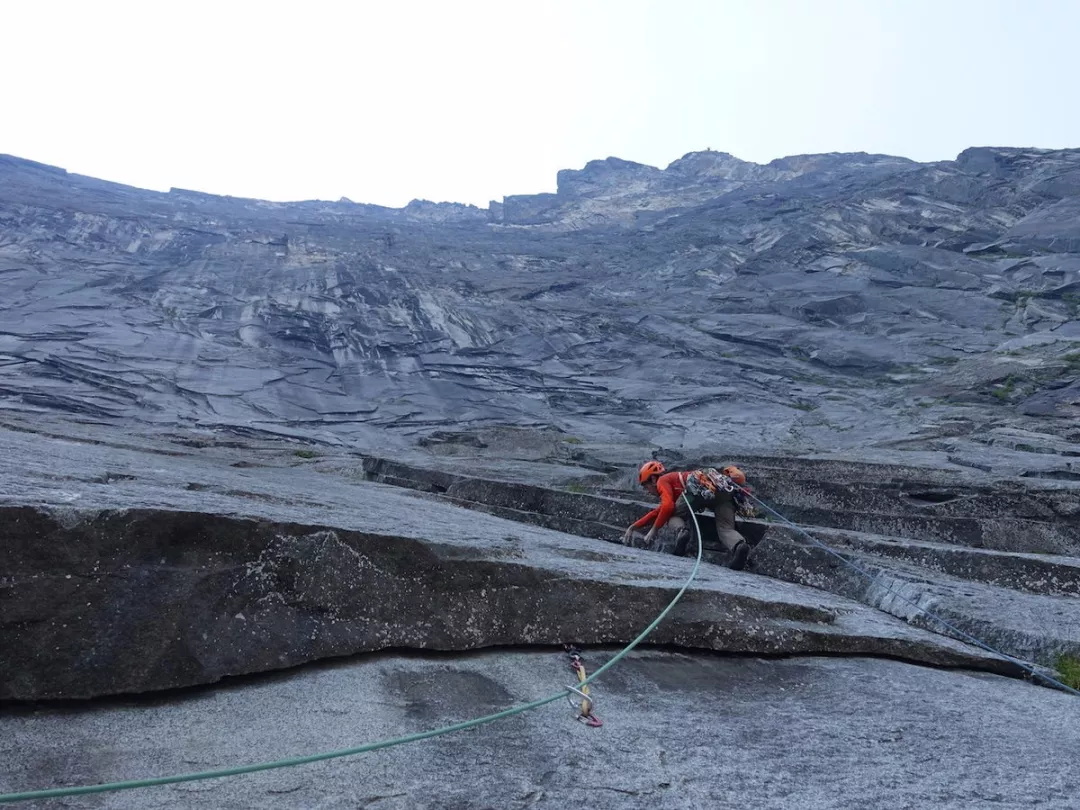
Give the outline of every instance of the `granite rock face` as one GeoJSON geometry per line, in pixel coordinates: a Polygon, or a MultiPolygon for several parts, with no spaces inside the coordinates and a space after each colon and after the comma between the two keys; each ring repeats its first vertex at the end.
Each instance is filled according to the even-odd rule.
{"type": "MultiPolygon", "coordinates": [[[[238,810],[267,806],[457,810],[468,808],[565,808],[691,810],[703,807],[830,810],[855,807],[898,808],[934,806],[974,810],[996,805],[1072,810],[1080,784],[1074,756],[1080,740],[1074,698],[1001,677],[920,667],[896,661],[816,657],[776,660],[648,650],[635,652],[597,679],[592,691],[605,726],[591,729],[576,721],[564,700],[470,731],[330,762],[245,776],[62,800],[69,807],[120,810],[212,808],[238,810]]],[[[243,683],[240,687],[191,690],[180,699],[116,699],[89,705],[29,706],[0,713],[0,791],[175,773],[331,750],[430,729],[556,693],[574,678],[561,651],[492,650],[470,655],[383,655],[326,664],[243,683]]],[[[612,650],[590,650],[584,657],[590,672],[610,657],[612,650]]]]}
{"type": "MultiPolygon", "coordinates": [[[[846,462],[747,457],[739,460],[760,500],[760,519],[737,521],[737,528],[754,547],[748,568],[753,573],[834,593],[873,607],[921,628],[970,643],[978,642],[1020,660],[1053,670],[1062,656],[1080,657],[1080,489],[1068,484],[1017,487],[1012,481],[962,480],[938,470],[846,462]]],[[[518,521],[617,542],[623,528],[649,509],[625,472],[612,473],[585,486],[577,482],[553,488],[469,476],[388,459],[368,458],[363,467],[370,480],[426,491],[443,500],[518,521]]],[[[723,566],[729,557],[716,538],[710,513],[704,512],[699,519],[706,559],[723,566]]],[[[675,536],[668,529],[658,534],[652,551],[671,552],[675,536]]],[[[718,459],[697,458],[689,466],[724,463],[718,459]]],[[[459,458],[457,469],[470,466],[459,458]]]]}
{"type": "MultiPolygon", "coordinates": [[[[274,444],[205,449],[134,433],[116,434],[97,428],[45,437],[35,432],[0,430],[0,451],[25,463],[0,475],[0,643],[0,699],[81,698],[212,683],[228,676],[264,672],[322,659],[383,650],[469,651],[492,647],[625,644],[656,617],[689,575],[690,561],[591,539],[584,522],[538,529],[506,518],[541,514],[576,496],[583,516],[599,517],[595,498],[526,487],[509,483],[460,481],[446,490],[453,503],[371,481],[370,462],[350,455],[310,460],[274,444]],[[501,491],[505,503],[516,499],[519,509],[491,516],[460,508],[501,491]]],[[[1021,669],[1002,659],[914,626],[855,600],[772,578],[707,565],[672,614],[651,635],[648,642],[689,649],[772,655],[821,654],[875,655],[1018,676],[1021,669]]],[[[609,500],[610,520],[638,509],[633,503],[609,500]]]]}
{"type": "MultiPolygon", "coordinates": [[[[242,747],[261,759],[304,752],[255,745],[284,738],[316,750],[343,746],[343,728],[385,737],[478,715],[548,691],[549,646],[577,642],[599,658],[638,635],[690,573],[663,532],[652,549],[616,545],[625,526],[646,510],[632,472],[650,454],[676,467],[737,460],[761,497],[787,518],[739,522],[754,549],[747,572],[730,572],[706,526],[702,573],[648,643],[601,684],[622,737],[596,737],[588,791],[567,780],[581,741],[523,719],[487,747],[456,742],[398,749],[363,781],[268,775],[264,793],[322,806],[529,806],[611,798],[609,806],[685,807],[719,804],[836,807],[837,790],[857,805],[1069,804],[1076,794],[1071,697],[1018,682],[1016,663],[967,643],[972,635],[1049,672],[1062,654],[1079,657],[1080,416],[1080,150],[977,149],[934,165],[866,154],[797,156],[758,166],[719,152],[691,153],[663,170],[612,158],[560,173],[556,194],[508,196],[486,209],[418,200],[399,210],[341,201],[274,204],[176,189],[161,195],[0,156],[0,458],[0,701],[86,698],[207,685],[245,673],[263,677],[186,700],[157,695],[157,708],[0,706],[1,791],[216,766],[242,747]],[[266,672],[359,653],[358,659],[268,678],[266,672]],[[217,732],[221,700],[241,739],[217,732]],[[595,759],[626,767],[597,781],[595,759]],[[867,574],[862,576],[807,538],[807,532],[867,574]],[[501,777],[467,776],[472,761],[501,777]]],[[[209,800],[216,807],[248,807],[274,801],[233,781],[209,800]]],[[[197,785],[157,795],[160,806],[190,806],[197,785]]],[[[118,793],[107,806],[143,806],[138,795],[118,793]]]]}
{"type": "Polygon", "coordinates": [[[416,201],[402,209],[338,202],[271,203],[173,190],[166,194],[137,190],[11,157],[0,157],[0,404],[9,409],[308,438],[360,447],[407,446],[435,432],[498,426],[545,427],[590,440],[691,450],[710,445],[779,453],[910,451],[939,453],[942,462],[1031,475],[1077,476],[1080,259],[1073,214],[1080,198],[1080,151],[978,148],[933,165],[865,153],[798,156],[758,166],[719,152],[691,153],[663,170],[612,158],[560,173],[557,194],[510,196],[486,209],[416,201]]]}

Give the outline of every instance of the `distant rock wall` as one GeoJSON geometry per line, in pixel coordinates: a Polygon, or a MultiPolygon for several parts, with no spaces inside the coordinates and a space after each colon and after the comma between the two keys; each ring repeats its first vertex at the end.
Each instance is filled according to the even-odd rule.
{"type": "Polygon", "coordinates": [[[491,426],[551,426],[580,437],[647,446],[694,448],[737,441],[742,449],[787,454],[873,447],[942,452],[961,464],[1068,479],[1079,475],[1080,259],[1075,222],[1080,191],[1080,151],[979,148],[938,164],[861,153],[795,156],[759,166],[716,151],[689,153],[663,170],[611,157],[559,173],[557,193],[508,196],[488,209],[417,200],[397,210],[342,200],[274,203],[174,189],[166,194],[140,190],[9,157],[0,158],[0,408],[302,436],[378,449],[388,440],[410,444],[434,431],[491,426]],[[1033,441],[1004,440],[1005,432],[1028,433],[1033,441]]]}

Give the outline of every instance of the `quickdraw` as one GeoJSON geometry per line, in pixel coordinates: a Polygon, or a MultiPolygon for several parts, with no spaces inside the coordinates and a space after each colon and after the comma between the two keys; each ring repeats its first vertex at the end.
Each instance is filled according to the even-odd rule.
{"type": "Polygon", "coordinates": [[[581,655],[581,651],[573,645],[566,645],[565,649],[570,659],[570,666],[577,676],[579,686],[566,686],[567,691],[571,693],[568,697],[571,706],[578,711],[577,719],[592,727],[598,727],[602,725],[602,720],[592,711],[596,701],[589,695],[589,687],[583,683],[587,677],[581,655]],[[580,703],[575,702],[574,695],[581,697],[580,703]]]}
{"type": "Polygon", "coordinates": [[[711,503],[719,491],[733,493],[737,491],[737,486],[730,477],[713,468],[708,468],[701,470],[696,470],[686,474],[684,480],[685,490],[691,497],[707,503],[711,503]]]}
{"type": "Polygon", "coordinates": [[[714,468],[708,468],[705,472],[708,478],[715,486],[719,490],[731,493],[736,491],[738,487],[731,478],[723,473],[718,471],[714,468]]]}

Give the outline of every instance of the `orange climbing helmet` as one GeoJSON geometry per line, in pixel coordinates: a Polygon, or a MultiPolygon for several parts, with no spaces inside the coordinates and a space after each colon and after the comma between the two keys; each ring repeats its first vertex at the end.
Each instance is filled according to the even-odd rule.
{"type": "Polygon", "coordinates": [[[742,470],[732,464],[723,468],[721,472],[729,478],[738,486],[742,486],[746,484],[746,477],[742,470]]]}
{"type": "Polygon", "coordinates": [[[644,486],[653,478],[661,476],[665,473],[665,467],[660,461],[651,460],[643,464],[639,471],[639,483],[644,486]]]}

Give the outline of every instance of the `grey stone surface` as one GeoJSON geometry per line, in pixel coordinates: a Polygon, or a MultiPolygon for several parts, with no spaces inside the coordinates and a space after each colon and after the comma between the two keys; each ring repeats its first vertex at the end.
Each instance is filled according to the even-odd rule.
{"type": "MultiPolygon", "coordinates": [[[[482,728],[350,758],[240,777],[24,805],[34,807],[244,810],[271,806],[329,810],[361,807],[462,809],[582,806],[593,808],[805,808],[809,810],[1022,807],[1073,808],[1080,786],[1074,755],[1080,744],[1075,698],[998,676],[929,669],[893,661],[831,658],[761,659],[644,651],[633,653],[599,678],[593,688],[602,728],[580,725],[564,700],[482,728]]],[[[0,707],[0,791],[172,774],[337,749],[432,728],[552,694],[574,681],[561,652],[491,651],[472,655],[367,656],[153,698],[0,707]]],[[[585,663],[592,672],[611,652],[586,649],[585,663]]]]}
{"type": "Polygon", "coordinates": [[[337,202],[272,203],[182,191],[151,193],[8,157],[0,157],[0,408],[315,439],[374,450],[411,445],[435,432],[496,426],[550,427],[570,437],[654,448],[744,447],[787,455],[879,449],[942,453],[944,462],[1056,478],[1075,476],[1077,389],[1079,251],[1072,242],[1069,215],[1080,196],[1080,150],[973,149],[950,161],[927,164],[882,155],[834,154],[790,157],[761,166],[718,152],[690,153],[663,170],[613,158],[559,173],[557,194],[510,197],[488,209],[416,201],[401,209],[337,202]],[[987,446],[985,437],[1001,430],[1042,434],[1045,440],[987,446]]]}
{"type": "MultiPolygon", "coordinates": [[[[1011,656],[1054,670],[1062,654],[1080,660],[1080,606],[1074,582],[1062,585],[1061,580],[1049,571],[1047,580],[1027,579],[1018,573],[1004,574],[1000,560],[984,563],[984,569],[996,569],[999,586],[970,577],[952,576],[936,570],[934,564],[908,562],[916,554],[887,555],[876,545],[869,554],[838,543],[829,533],[814,529],[812,533],[873,578],[868,578],[842,564],[836,557],[783,527],[773,527],[769,541],[755,550],[753,572],[851,597],[911,623],[970,643],[973,639],[1011,656]]],[[[1071,565],[1061,565],[1056,569],[1074,575],[1075,559],[1071,565]]]]}
{"type": "MultiPolygon", "coordinates": [[[[944,544],[813,526],[812,531],[815,538],[835,549],[851,549],[859,552],[897,560],[961,579],[995,585],[1029,593],[1059,596],[1080,596],[1080,560],[1076,557],[973,549],[944,544]]],[[[771,539],[784,538],[805,543],[805,539],[789,526],[776,525],[768,527],[771,539]]]]}
{"type": "MultiPolygon", "coordinates": [[[[936,470],[833,461],[750,457],[738,462],[748,474],[753,488],[777,513],[762,511],[763,520],[739,522],[738,528],[755,548],[747,568],[755,573],[828,591],[861,601],[921,627],[968,641],[974,638],[1009,655],[1053,669],[1062,655],[1080,656],[1080,559],[1044,553],[1049,546],[1073,552],[1080,546],[1080,492],[1073,487],[1026,488],[1012,481],[962,481],[936,470]],[[814,542],[825,544],[863,572],[846,566],[814,542]]],[[[367,458],[363,467],[370,478],[432,493],[436,497],[515,520],[615,541],[621,530],[651,506],[634,500],[641,495],[632,476],[624,472],[605,476],[608,486],[594,486],[620,498],[475,478],[386,459],[367,458]]],[[[728,557],[715,538],[712,519],[706,512],[700,521],[707,559],[723,565],[728,557]]],[[[674,538],[666,529],[655,539],[654,551],[671,552],[674,538]]],[[[693,459],[693,464],[724,464],[720,459],[693,459]]]]}
{"type": "MultiPolygon", "coordinates": [[[[711,566],[653,640],[679,648],[784,655],[879,655],[1016,674],[998,659],[916,625],[926,622],[888,595],[888,583],[985,639],[1043,663],[1078,647],[1075,595],[1080,468],[1080,251],[1075,220],[1080,191],[1080,150],[977,148],[932,165],[868,154],[793,156],[761,166],[718,152],[691,153],[663,170],[612,158],[560,173],[556,194],[510,196],[486,209],[416,200],[399,210],[342,201],[271,203],[181,191],[151,193],[0,155],[0,568],[0,684],[6,697],[93,695],[218,681],[231,675],[386,648],[473,650],[494,645],[621,642],[640,630],[683,580],[690,563],[652,550],[607,544],[644,508],[632,472],[650,454],[674,464],[739,460],[766,499],[875,572],[875,583],[857,582],[774,525],[743,523],[758,541],[749,573],[711,566]]],[[[77,801],[69,806],[258,806],[295,799],[301,806],[520,806],[587,801],[592,806],[1071,806],[1075,726],[1069,697],[1014,681],[865,660],[747,661],[645,652],[608,684],[629,733],[587,757],[575,732],[553,735],[524,720],[492,750],[436,743],[384,757],[375,772],[318,766],[330,781],[267,775],[263,793],[245,793],[247,781],[77,801]],[[446,779],[475,761],[488,778],[446,779]]],[[[130,776],[131,763],[162,771],[205,767],[249,749],[267,756],[337,745],[343,726],[389,737],[410,723],[456,719],[537,695],[540,652],[372,659],[130,704],[0,707],[3,788],[130,776]]]]}
{"type": "MultiPolygon", "coordinates": [[[[308,460],[277,449],[186,448],[130,433],[112,435],[99,427],[92,443],[0,429],[0,453],[24,462],[0,475],[0,519],[6,539],[0,551],[0,639],[8,652],[0,662],[0,699],[70,698],[187,686],[351,653],[387,649],[471,649],[512,644],[627,643],[658,614],[690,572],[690,561],[529,526],[455,507],[402,490],[315,470],[308,460]],[[258,454],[264,466],[249,466],[258,454]]],[[[734,652],[879,654],[931,663],[1018,674],[1020,670],[1004,660],[913,627],[857,602],[772,579],[706,565],[679,606],[650,639],[654,643],[734,652]]]]}

